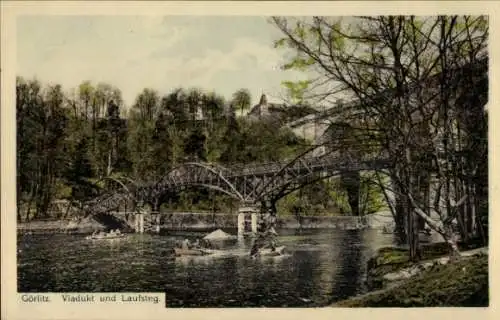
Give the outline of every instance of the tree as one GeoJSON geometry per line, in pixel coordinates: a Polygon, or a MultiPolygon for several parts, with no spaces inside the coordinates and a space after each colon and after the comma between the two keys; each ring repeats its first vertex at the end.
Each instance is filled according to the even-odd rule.
{"type": "MultiPolygon", "coordinates": [[[[27,205],[26,220],[31,218],[32,206],[35,210],[32,217],[46,217],[51,203],[58,190],[67,160],[65,152],[64,153],[68,116],[64,104],[64,96],[60,85],[56,85],[43,89],[38,81],[26,81],[18,77],[16,85],[17,137],[18,156],[17,161],[19,198],[26,200],[27,205]]],[[[21,218],[20,211],[17,218],[21,218]]]]}
{"type": "Polygon", "coordinates": [[[190,161],[203,161],[203,162],[207,161],[206,141],[207,139],[205,132],[201,126],[195,126],[184,142],[184,153],[186,158],[190,161]]]}
{"type": "Polygon", "coordinates": [[[136,113],[136,118],[142,121],[153,121],[157,113],[159,105],[159,96],[157,91],[151,89],[145,88],[137,97],[134,104],[133,109],[136,113]]]}
{"type": "Polygon", "coordinates": [[[129,113],[128,126],[129,131],[127,144],[134,174],[138,177],[154,179],[156,175],[155,172],[154,157],[152,156],[153,148],[153,137],[155,130],[155,122],[159,107],[159,97],[156,91],[149,89],[144,89],[137,97],[129,113]]]}
{"type": "MultiPolygon", "coordinates": [[[[41,112],[41,104],[42,100],[41,93],[41,85],[37,80],[27,81],[20,77],[16,78],[16,103],[17,137],[16,141],[17,145],[17,196],[26,206],[26,220],[30,218],[32,204],[36,199],[39,188],[37,178],[39,174],[38,168],[39,158],[39,144],[37,143],[40,132],[40,126],[38,116],[41,112]]],[[[21,206],[18,206],[18,219],[21,219],[21,206]]]]}
{"type": "Polygon", "coordinates": [[[84,81],[79,85],[78,90],[78,94],[80,101],[80,102],[83,107],[81,110],[81,115],[85,118],[83,119],[87,120],[89,115],[89,110],[91,107],[91,105],[94,101],[94,95],[95,89],[91,83],[90,81],[84,81]]]}
{"type": "Polygon", "coordinates": [[[70,155],[73,159],[71,160],[66,172],[65,177],[67,182],[71,187],[71,197],[73,201],[83,201],[87,199],[91,196],[95,195],[95,186],[89,181],[93,175],[91,162],[88,156],[88,152],[89,146],[87,137],[83,137],[77,144],[75,150],[70,155]]]}
{"type": "MultiPolygon", "coordinates": [[[[65,95],[59,85],[44,87],[36,81],[26,81],[19,77],[16,85],[17,103],[18,183],[19,205],[18,218],[36,218],[43,217],[50,213],[50,204],[55,199],[68,199],[75,203],[80,203],[98,195],[101,188],[101,179],[106,176],[132,175],[137,181],[159,181],[172,167],[189,159],[194,161],[223,162],[229,165],[244,163],[274,161],[288,158],[305,148],[306,142],[298,138],[290,129],[277,127],[273,122],[247,121],[243,118],[237,118],[233,108],[227,109],[224,98],[216,93],[193,90],[176,89],[161,98],[155,90],[145,89],[138,95],[134,105],[128,110],[126,119],[122,115],[121,91],[111,85],[102,83],[95,86],[87,82],[65,95]],[[201,110],[202,117],[192,117],[193,113],[201,110]]],[[[168,198],[170,207],[221,210],[235,207],[235,200],[224,195],[218,196],[216,202],[213,192],[186,192],[177,197],[161,195],[150,204],[157,206],[168,198]]],[[[328,186],[317,185],[307,192],[304,199],[314,204],[314,208],[324,212],[323,200],[328,186]]]]}
{"type": "Polygon", "coordinates": [[[224,163],[242,162],[240,156],[243,151],[241,137],[241,131],[240,126],[236,118],[235,110],[233,105],[231,104],[227,119],[227,126],[225,132],[222,139],[223,147],[223,151],[220,157],[220,161],[224,163]]]}
{"type": "Polygon", "coordinates": [[[172,168],[173,164],[173,141],[168,130],[168,120],[166,116],[162,113],[160,113],[157,118],[155,122],[154,131],[152,139],[152,148],[153,153],[152,155],[155,160],[155,167],[156,175],[160,177],[168,173],[168,171],[172,168]]]}
{"type": "MultiPolygon", "coordinates": [[[[452,101],[458,101],[471,85],[475,88],[474,108],[479,111],[481,123],[486,94],[479,77],[468,76],[468,84],[463,81],[464,70],[481,68],[488,36],[487,20],[484,16],[474,17],[461,17],[455,16],[418,18],[413,16],[359,17],[346,22],[340,18],[317,17],[298,19],[274,17],[271,21],[285,36],[275,42],[276,46],[292,49],[296,54],[284,65],[285,69],[309,70],[318,76],[308,82],[306,88],[314,88],[317,97],[324,101],[333,101],[339,92],[354,100],[353,104],[339,108],[339,117],[345,122],[355,125],[366,134],[370,133],[376,144],[371,146],[370,154],[376,149],[392,161],[392,168],[384,173],[390,177],[395,188],[389,190],[396,193],[396,203],[390,206],[396,217],[403,217],[406,222],[406,233],[412,259],[418,259],[418,226],[420,219],[440,234],[450,245],[452,253],[458,254],[458,248],[450,224],[456,217],[458,209],[470,195],[466,190],[454,194],[452,185],[465,180],[453,173],[460,163],[467,162],[465,158],[457,156],[457,131],[453,126],[457,113],[452,101]],[[441,224],[436,223],[431,217],[432,213],[439,215],[441,224]],[[431,201],[428,189],[436,187],[431,201]]],[[[304,87],[303,83],[291,84],[289,88],[304,87]]],[[[364,139],[358,141],[363,144],[364,139]]]]}
{"type": "Polygon", "coordinates": [[[242,116],[243,112],[251,107],[251,95],[248,89],[244,88],[240,89],[234,93],[233,94],[231,104],[236,107],[238,107],[241,111],[242,116]]]}

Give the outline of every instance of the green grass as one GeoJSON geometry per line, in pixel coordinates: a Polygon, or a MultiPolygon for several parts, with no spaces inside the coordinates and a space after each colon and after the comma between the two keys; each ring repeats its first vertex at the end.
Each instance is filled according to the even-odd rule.
{"type": "Polygon", "coordinates": [[[487,307],[489,303],[488,266],[488,256],[483,255],[468,258],[464,258],[457,262],[444,265],[437,265],[431,269],[406,281],[397,287],[384,290],[363,296],[339,302],[334,306],[341,307],[456,307],[460,306],[475,307],[487,307]]]}
{"type": "MultiPolygon", "coordinates": [[[[368,269],[372,277],[379,277],[391,272],[395,272],[401,269],[411,266],[414,263],[409,260],[409,253],[407,249],[389,247],[379,249],[375,257],[368,262],[368,269]]],[[[421,251],[421,261],[425,260],[429,260],[449,255],[449,245],[443,242],[441,243],[437,243],[422,246],[421,251]]],[[[474,247],[469,248],[459,244],[460,250],[476,248],[474,247]]]]}

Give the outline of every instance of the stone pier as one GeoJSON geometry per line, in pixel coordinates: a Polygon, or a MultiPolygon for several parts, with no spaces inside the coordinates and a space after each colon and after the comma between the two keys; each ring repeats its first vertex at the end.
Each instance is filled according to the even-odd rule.
{"type": "Polygon", "coordinates": [[[144,213],[139,213],[135,215],[135,232],[140,233],[144,233],[144,213]]]}
{"type": "Polygon", "coordinates": [[[238,216],[237,226],[238,232],[238,237],[243,237],[245,230],[245,213],[239,211],[238,216]]]}
{"type": "Polygon", "coordinates": [[[251,232],[255,234],[256,232],[257,234],[258,220],[259,208],[255,206],[247,206],[245,207],[240,207],[238,211],[238,224],[237,222],[238,230],[238,237],[243,237],[247,231],[246,228],[246,220],[248,216],[250,216],[251,222],[251,232]]]}
{"type": "Polygon", "coordinates": [[[253,212],[252,214],[251,212],[251,229],[252,233],[256,234],[258,230],[258,216],[257,212],[253,212]]]}

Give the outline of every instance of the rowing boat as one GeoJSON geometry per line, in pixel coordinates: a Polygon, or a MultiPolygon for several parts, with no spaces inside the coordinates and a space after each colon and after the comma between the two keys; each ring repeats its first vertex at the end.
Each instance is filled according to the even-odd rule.
{"type": "Polygon", "coordinates": [[[104,235],[90,235],[85,238],[88,240],[104,240],[113,239],[122,238],[126,235],[122,234],[116,234],[114,235],[108,234],[104,235]]]}
{"type": "Polygon", "coordinates": [[[285,250],[285,246],[279,246],[281,247],[276,247],[274,251],[270,248],[260,249],[256,256],[280,256],[284,254],[285,250]]]}
{"type": "MultiPolygon", "coordinates": [[[[188,249],[178,248],[174,248],[176,256],[204,256],[211,255],[217,252],[223,252],[219,250],[215,250],[200,248],[194,248],[188,249]]],[[[267,257],[279,256],[284,255],[285,251],[285,246],[280,246],[273,250],[269,248],[260,249],[256,256],[267,257]]]]}
{"type": "Polygon", "coordinates": [[[213,250],[197,248],[188,249],[178,248],[174,248],[176,257],[177,256],[187,256],[185,255],[192,256],[201,256],[213,254],[214,252],[213,250]]]}

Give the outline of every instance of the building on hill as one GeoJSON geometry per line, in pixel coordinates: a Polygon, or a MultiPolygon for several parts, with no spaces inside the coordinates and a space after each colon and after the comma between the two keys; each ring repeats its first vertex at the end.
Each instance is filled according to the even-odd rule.
{"type": "Polygon", "coordinates": [[[261,98],[258,104],[253,107],[247,115],[248,119],[253,120],[275,120],[283,124],[291,122],[302,118],[318,112],[317,110],[309,106],[305,105],[290,105],[275,103],[269,103],[265,94],[262,94],[261,98]]]}
{"type": "Polygon", "coordinates": [[[265,119],[266,120],[272,118],[279,118],[279,115],[275,114],[278,109],[281,109],[285,106],[281,104],[269,103],[265,94],[262,94],[261,98],[258,104],[253,107],[248,114],[248,118],[252,120],[261,120],[265,119]]]}

